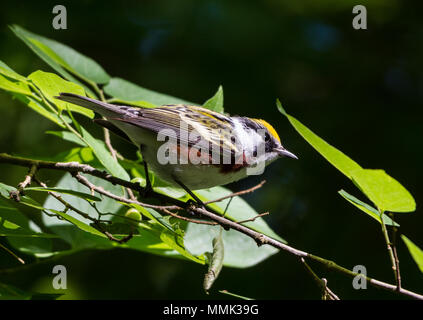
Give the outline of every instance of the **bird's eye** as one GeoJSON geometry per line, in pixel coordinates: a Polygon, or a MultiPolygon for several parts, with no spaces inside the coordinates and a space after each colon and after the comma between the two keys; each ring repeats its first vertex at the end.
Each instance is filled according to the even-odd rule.
{"type": "Polygon", "coordinates": [[[266,132],[265,135],[265,141],[269,141],[270,140],[270,136],[268,132],[266,132]]]}

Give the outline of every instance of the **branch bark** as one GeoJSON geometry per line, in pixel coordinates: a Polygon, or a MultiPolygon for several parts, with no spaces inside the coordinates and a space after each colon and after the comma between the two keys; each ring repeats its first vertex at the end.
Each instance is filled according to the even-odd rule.
{"type": "MultiPolygon", "coordinates": [[[[127,203],[131,203],[165,212],[171,210],[188,210],[208,219],[220,225],[226,229],[232,229],[242,233],[255,240],[258,246],[266,244],[291,254],[299,258],[308,259],[316,262],[326,267],[327,269],[336,271],[350,277],[363,276],[339,265],[332,261],[295,248],[263,234],[253,230],[237,222],[228,219],[215,213],[199,207],[191,206],[187,207],[185,202],[154,192],[149,193],[154,199],[173,205],[154,205],[118,196],[93,184],[85,177],[79,173],[83,173],[95,176],[110,182],[116,184],[129,188],[142,194],[144,190],[139,184],[133,183],[127,181],[113,176],[104,171],[96,169],[88,165],[75,162],[56,162],[35,160],[11,156],[4,153],[0,153],[0,163],[6,163],[29,167],[35,166],[39,169],[52,169],[70,172],[79,182],[87,186],[90,190],[94,190],[102,194],[115,200],[127,203]]],[[[423,300],[423,295],[366,276],[368,283],[375,287],[397,293],[411,298],[423,300]]]]}

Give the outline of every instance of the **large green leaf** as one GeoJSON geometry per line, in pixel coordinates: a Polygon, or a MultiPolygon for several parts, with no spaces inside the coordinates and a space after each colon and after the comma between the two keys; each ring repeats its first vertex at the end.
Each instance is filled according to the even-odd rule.
{"type": "Polygon", "coordinates": [[[224,107],[223,102],[224,104],[223,90],[222,86],[219,86],[218,90],[213,97],[206,101],[203,105],[203,107],[217,112],[222,113],[224,112],[224,107]]]}
{"type": "Polygon", "coordinates": [[[301,136],[315,149],[328,161],[346,176],[351,179],[353,171],[360,169],[362,167],[342,152],[331,145],[318,136],[305,126],[299,121],[295,118],[287,113],[283,108],[279,100],[277,100],[277,106],[279,111],[288,118],[289,121],[301,136]]]}
{"type": "MultiPolygon", "coordinates": [[[[343,190],[340,190],[338,193],[349,202],[361,210],[380,223],[381,223],[380,216],[380,212],[379,214],[378,210],[367,204],[361,201],[355,197],[343,190]]],[[[389,217],[385,214],[382,215],[385,226],[386,225],[390,225],[399,227],[399,224],[394,221],[389,217]]]]}
{"type": "Polygon", "coordinates": [[[62,110],[69,110],[77,112],[86,116],[90,118],[94,118],[94,112],[86,108],[62,101],[55,98],[57,96],[62,92],[72,93],[80,95],[85,95],[85,92],[83,88],[77,84],[65,80],[55,74],[51,73],[45,72],[39,70],[32,73],[28,77],[41,91],[46,98],[48,100],[62,110]]]}
{"type": "Polygon", "coordinates": [[[87,81],[91,81],[95,83],[103,84],[108,82],[110,78],[109,76],[100,65],[93,60],[78,52],[72,48],[58,42],[28,31],[19,26],[15,25],[11,28],[29,47],[52,67],[68,79],[67,74],[63,74],[63,68],[71,72],[81,78],[87,81]],[[58,68],[59,65],[62,68],[58,68]]]}
{"type": "Polygon", "coordinates": [[[352,178],[353,180],[367,197],[377,206],[379,210],[383,212],[387,211],[394,212],[410,212],[415,211],[416,207],[415,201],[411,194],[396,180],[387,174],[384,170],[361,169],[352,172],[352,178]]]}
{"type": "Polygon", "coordinates": [[[407,247],[411,255],[422,273],[423,273],[423,250],[421,249],[404,235],[401,235],[402,240],[403,240],[407,247]]]}
{"type": "Polygon", "coordinates": [[[144,101],[153,104],[157,106],[168,104],[193,104],[184,100],[174,97],[147,89],[120,78],[112,78],[108,84],[104,88],[104,92],[113,97],[119,99],[127,101],[134,101],[140,103],[144,101]]]}

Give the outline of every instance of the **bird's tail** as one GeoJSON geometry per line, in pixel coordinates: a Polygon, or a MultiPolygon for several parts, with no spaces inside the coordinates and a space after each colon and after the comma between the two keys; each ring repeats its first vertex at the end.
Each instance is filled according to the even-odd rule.
{"type": "Polygon", "coordinates": [[[109,117],[118,114],[122,113],[118,106],[100,101],[83,96],[71,93],[60,93],[60,95],[55,97],[55,98],[74,104],[90,109],[104,116],[109,117]]]}

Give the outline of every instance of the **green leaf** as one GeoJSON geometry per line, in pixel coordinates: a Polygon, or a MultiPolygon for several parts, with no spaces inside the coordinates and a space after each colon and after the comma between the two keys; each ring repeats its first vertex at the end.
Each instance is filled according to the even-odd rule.
{"type": "Polygon", "coordinates": [[[7,71],[8,70],[0,67],[0,89],[13,93],[16,93],[26,95],[32,95],[32,93],[28,86],[26,82],[27,81],[23,82],[14,78],[11,78],[6,75],[7,71]]]}
{"type": "Polygon", "coordinates": [[[83,231],[102,237],[107,238],[104,234],[99,231],[88,224],[87,224],[72,216],[64,212],[57,210],[51,209],[47,209],[60,216],[65,220],[76,226],[83,231]]]}
{"type": "MultiPolygon", "coordinates": [[[[57,68],[56,64],[71,72],[81,78],[95,83],[104,84],[110,80],[110,77],[98,63],[64,44],[30,32],[16,25],[11,28],[33,51],[54,68],[57,68]]],[[[58,70],[57,71],[67,78],[67,76],[58,70]]]]}
{"type": "Polygon", "coordinates": [[[15,71],[11,68],[5,63],[1,60],[0,61],[0,67],[2,67],[2,68],[13,72],[15,71]]]}
{"type": "Polygon", "coordinates": [[[383,170],[361,169],[352,172],[352,179],[362,191],[376,206],[379,210],[383,212],[387,211],[392,212],[410,212],[415,211],[416,207],[415,201],[411,194],[396,180],[390,176],[383,170]]]}
{"type": "Polygon", "coordinates": [[[127,105],[131,106],[149,108],[153,108],[157,106],[153,104],[145,101],[133,101],[125,100],[114,98],[112,98],[107,102],[119,105],[127,105]]]}
{"type": "MultiPolygon", "coordinates": [[[[251,238],[235,230],[230,229],[229,231],[223,231],[222,234],[225,251],[223,266],[245,268],[253,266],[257,264],[279,251],[275,248],[268,245],[257,246],[257,243],[251,238]]],[[[212,240],[218,235],[220,226],[211,226],[199,224],[188,223],[184,238],[185,248],[193,255],[199,256],[208,252],[212,252],[212,240]]]]}
{"type": "MultiPolygon", "coordinates": [[[[378,210],[367,204],[361,201],[355,197],[343,190],[341,190],[337,192],[349,202],[361,210],[380,223],[381,223],[380,218],[380,214],[379,214],[378,210]]],[[[399,227],[399,224],[392,220],[390,217],[385,214],[383,214],[383,220],[385,225],[390,225],[394,226],[399,227]]]]}
{"type": "Polygon", "coordinates": [[[0,197],[0,226],[2,222],[8,223],[7,226],[14,225],[26,230],[29,230],[30,223],[28,217],[22,212],[18,208],[20,204],[11,199],[0,197]]]}
{"type": "Polygon", "coordinates": [[[55,114],[47,110],[42,104],[32,97],[31,96],[27,96],[20,94],[14,94],[15,97],[19,100],[38,113],[44,117],[52,121],[58,125],[63,128],[65,127],[62,123],[61,119],[55,114]]]}
{"type": "Polygon", "coordinates": [[[193,261],[198,263],[203,264],[205,263],[205,259],[200,257],[197,257],[193,255],[188,251],[184,248],[183,239],[182,237],[170,232],[167,230],[163,230],[163,231],[160,235],[160,239],[170,247],[186,258],[193,261]]]}
{"type": "Polygon", "coordinates": [[[222,86],[219,86],[218,90],[213,97],[206,101],[203,105],[203,107],[216,112],[222,113],[224,112],[224,108],[223,104],[224,100],[223,94],[223,90],[222,86]]]}
{"type": "Polygon", "coordinates": [[[212,244],[213,246],[213,252],[207,256],[209,257],[208,262],[209,266],[208,271],[205,276],[203,283],[203,287],[206,293],[208,292],[218,277],[223,266],[224,256],[224,245],[221,231],[213,240],[212,244]]]}
{"type": "MultiPolygon", "coordinates": [[[[252,266],[266,259],[270,256],[278,252],[276,248],[266,245],[258,247],[255,241],[249,237],[241,233],[231,229],[222,233],[223,241],[225,250],[224,265],[232,267],[245,268],[252,266]]],[[[212,241],[218,234],[220,227],[188,223],[184,238],[185,248],[194,255],[198,256],[207,252],[212,252],[212,241]]],[[[257,217],[258,213],[246,202],[241,197],[234,197],[226,212],[225,217],[235,221],[241,221],[257,217]]],[[[267,224],[263,218],[259,217],[254,220],[242,224],[252,229],[279,241],[286,243],[286,241],[276,234],[267,224]]],[[[231,194],[231,191],[222,187],[216,187],[209,189],[199,190],[194,193],[203,201],[213,200],[231,194]]],[[[216,203],[209,204],[207,205],[223,215],[230,198],[216,203]]]]}
{"type": "Polygon", "coordinates": [[[53,241],[52,243],[53,238],[39,237],[30,237],[32,238],[24,237],[18,237],[14,236],[12,237],[8,237],[8,242],[16,249],[24,253],[36,256],[37,257],[47,257],[52,255],[54,251],[53,250],[53,241]]]}
{"type": "Polygon", "coordinates": [[[342,152],[331,145],[318,136],[305,126],[299,121],[295,118],[285,112],[279,100],[277,100],[277,106],[279,111],[288,118],[289,121],[301,136],[328,161],[351,180],[352,172],[362,168],[362,167],[342,152]]]}
{"type": "Polygon", "coordinates": [[[89,164],[95,167],[100,167],[101,163],[96,159],[91,148],[87,147],[82,148],[78,147],[77,148],[73,148],[69,150],[58,154],[52,158],[50,158],[50,160],[60,162],[78,162],[84,164],[89,164]]]}
{"type": "Polygon", "coordinates": [[[55,98],[57,96],[62,92],[74,93],[80,95],[85,95],[85,92],[83,88],[77,84],[64,80],[60,77],[55,74],[41,71],[39,70],[29,75],[28,77],[41,91],[48,101],[56,105],[59,109],[64,110],[69,109],[84,115],[90,118],[94,118],[94,112],[86,108],[69,103],[63,101],[55,98]]]}
{"type": "Polygon", "coordinates": [[[29,191],[50,192],[54,192],[72,195],[83,199],[94,201],[101,201],[101,199],[100,198],[87,193],[77,191],[73,190],[60,188],[52,187],[45,188],[41,187],[28,187],[30,188],[25,188],[25,192],[29,191]]]}
{"type": "Polygon", "coordinates": [[[123,79],[119,78],[112,78],[108,84],[103,88],[105,93],[115,98],[127,101],[134,101],[138,103],[145,102],[158,106],[162,105],[171,104],[193,104],[184,100],[143,88],[137,85],[123,79]]]}
{"type": "MultiPolygon", "coordinates": [[[[73,206],[92,217],[98,217],[98,213],[90,203],[83,199],[78,197],[74,197],[73,195],[63,194],[62,198],[73,206]]],[[[70,174],[66,173],[59,181],[54,188],[75,190],[77,192],[86,193],[89,189],[74,179],[70,174]]],[[[96,202],[96,206],[99,211],[105,213],[117,213],[122,207],[123,205],[105,196],[100,202],[96,202]]],[[[99,178],[93,177],[88,177],[89,180],[96,185],[102,187],[106,190],[118,195],[123,192],[121,186],[115,186],[99,178]]],[[[64,208],[63,204],[53,197],[49,195],[46,199],[43,205],[46,208],[58,211],[62,211],[64,208]]],[[[50,217],[46,215],[43,215],[43,222],[48,227],[60,225],[68,225],[65,221],[57,219],[56,217],[50,217]]],[[[82,217],[73,211],[68,211],[67,214],[83,222],[84,224],[89,225],[91,221],[82,217]]],[[[106,219],[107,216],[103,216],[102,220],[106,219]]]]}
{"type": "Polygon", "coordinates": [[[13,70],[3,62],[0,59],[0,74],[8,78],[25,83],[27,83],[27,79],[23,76],[20,75],[13,70]]]}
{"type": "Polygon", "coordinates": [[[65,61],[61,58],[51,49],[41,41],[46,38],[39,36],[24,29],[16,25],[10,27],[17,37],[19,38],[36,54],[58,73],[68,80],[78,84],[84,87],[88,94],[92,97],[96,97],[92,90],[85,84],[66,70],[70,66],[67,66],[65,61]]]}
{"type": "Polygon", "coordinates": [[[101,163],[113,176],[118,177],[125,180],[130,180],[128,173],[124,170],[117,160],[114,159],[108,150],[103,141],[95,139],[92,135],[81,126],[82,136],[85,141],[88,145],[93,151],[97,158],[101,163]]]}
{"type": "MultiPolygon", "coordinates": [[[[20,201],[17,204],[22,204],[36,209],[43,210],[44,208],[37,202],[31,198],[25,195],[20,197],[20,201]]],[[[16,188],[0,183],[0,191],[1,197],[2,195],[4,199],[10,200],[9,203],[13,203],[13,200],[10,199],[10,192],[12,191],[16,191],[16,188]]]]}
{"type": "Polygon", "coordinates": [[[45,133],[53,135],[59,137],[64,140],[67,141],[72,142],[79,145],[83,147],[86,147],[87,145],[73,133],[68,131],[46,131],[45,133]]]}
{"type": "Polygon", "coordinates": [[[411,255],[422,273],[423,273],[423,250],[421,249],[410,240],[404,235],[401,235],[402,240],[403,240],[407,247],[411,255]]]}

